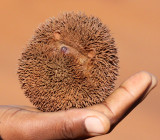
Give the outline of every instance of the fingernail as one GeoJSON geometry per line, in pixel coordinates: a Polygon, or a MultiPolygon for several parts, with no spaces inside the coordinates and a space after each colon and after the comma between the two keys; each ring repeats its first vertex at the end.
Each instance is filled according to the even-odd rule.
{"type": "Polygon", "coordinates": [[[151,85],[150,86],[147,90],[146,93],[141,100],[142,101],[143,101],[152,89],[156,86],[158,82],[157,77],[152,74],[150,74],[152,79],[151,85]]]}
{"type": "Polygon", "coordinates": [[[156,86],[158,81],[156,77],[152,74],[150,73],[152,81],[151,80],[151,85],[149,87],[146,92],[146,95],[156,86]]]}
{"type": "Polygon", "coordinates": [[[87,117],[85,120],[85,125],[86,129],[88,132],[89,133],[92,135],[96,135],[105,133],[105,131],[104,127],[102,123],[98,118],[94,117],[87,117]]]}
{"type": "Polygon", "coordinates": [[[157,85],[158,81],[157,77],[152,74],[151,73],[152,80],[152,84],[150,88],[152,89],[153,88],[157,85]]]}

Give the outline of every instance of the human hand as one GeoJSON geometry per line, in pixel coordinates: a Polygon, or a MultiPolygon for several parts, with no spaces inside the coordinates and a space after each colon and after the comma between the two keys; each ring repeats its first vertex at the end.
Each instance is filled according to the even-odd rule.
{"type": "Polygon", "coordinates": [[[67,111],[52,112],[52,113],[45,112],[41,112],[34,108],[22,106],[0,106],[0,135],[3,140],[46,140],[69,139],[82,139],[104,134],[108,133],[137,105],[142,101],[151,90],[156,86],[157,82],[156,78],[152,74],[142,71],[132,76],[127,80],[106,99],[104,103],[92,106],[87,108],[81,109],[71,109],[67,111]]]}

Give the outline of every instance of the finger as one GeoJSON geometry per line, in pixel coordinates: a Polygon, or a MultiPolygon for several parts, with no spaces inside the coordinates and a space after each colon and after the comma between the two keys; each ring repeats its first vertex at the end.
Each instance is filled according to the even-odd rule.
{"type": "Polygon", "coordinates": [[[118,89],[107,98],[103,104],[101,104],[90,107],[88,108],[102,112],[108,117],[112,126],[113,126],[116,124],[129,112],[139,103],[140,103],[148,93],[149,91],[155,87],[157,83],[157,79],[151,74],[147,72],[142,71],[138,73],[137,73],[124,82],[118,89]]]}
{"type": "Polygon", "coordinates": [[[41,111],[34,107],[27,106],[19,105],[8,105],[8,107],[19,108],[23,109],[24,110],[37,112],[41,112],[41,111]]]}

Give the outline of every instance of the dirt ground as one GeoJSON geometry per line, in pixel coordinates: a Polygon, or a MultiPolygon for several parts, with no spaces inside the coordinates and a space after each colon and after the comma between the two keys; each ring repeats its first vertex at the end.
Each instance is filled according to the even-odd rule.
{"type": "MultiPolygon", "coordinates": [[[[19,83],[16,72],[18,60],[25,45],[32,35],[39,23],[44,22],[47,18],[55,16],[61,12],[68,11],[82,11],[89,15],[91,14],[98,17],[110,28],[112,35],[115,39],[119,54],[120,62],[120,75],[117,81],[116,87],[117,86],[132,74],[142,70],[148,71],[156,75],[159,80],[160,76],[160,1],[158,0],[93,0],[82,1],[74,0],[48,0],[44,1],[18,0],[0,0],[0,104],[5,104],[24,105],[33,106],[25,97],[19,83]]],[[[95,138],[91,138],[94,140],[106,140],[104,139],[113,140],[149,140],[151,139],[156,140],[160,139],[160,124],[159,126],[160,118],[160,86],[158,85],[152,92],[145,101],[141,104],[130,114],[109,134],[95,138]]]]}

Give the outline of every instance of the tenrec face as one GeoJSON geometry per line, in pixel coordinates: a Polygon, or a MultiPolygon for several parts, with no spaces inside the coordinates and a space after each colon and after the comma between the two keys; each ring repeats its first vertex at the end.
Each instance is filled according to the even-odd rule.
{"type": "Polygon", "coordinates": [[[60,15],[56,18],[51,18],[44,23],[40,25],[38,29],[35,32],[33,38],[29,42],[23,52],[19,62],[18,74],[22,89],[24,89],[25,94],[30,100],[39,110],[47,112],[51,112],[61,110],[66,110],[72,108],[81,108],[94,105],[103,102],[108,95],[113,91],[114,87],[114,83],[117,77],[118,69],[118,63],[117,50],[115,46],[114,40],[111,36],[109,30],[98,18],[91,16],[86,16],[85,14],[79,13],[69,12],[71,13],[65,13],[60,15]]]}

